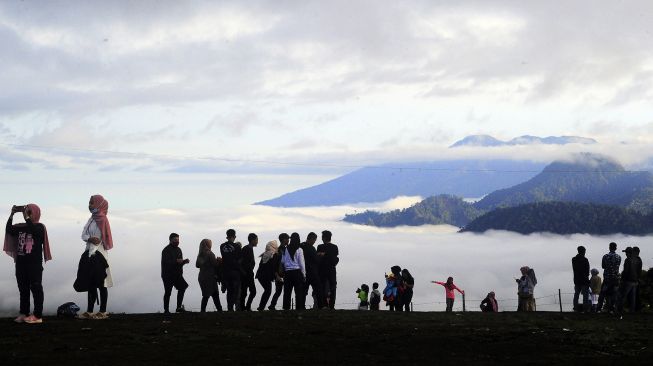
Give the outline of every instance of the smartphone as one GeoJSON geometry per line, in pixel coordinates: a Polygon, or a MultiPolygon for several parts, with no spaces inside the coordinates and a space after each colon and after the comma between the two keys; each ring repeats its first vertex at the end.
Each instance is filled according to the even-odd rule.
{"type": "Polygon", "coordinates": [[[14,211],[19,212],[24,212],[26,207],[27,206],[18,206],[14,205],[13,208],[14,206],[14,211]]]}

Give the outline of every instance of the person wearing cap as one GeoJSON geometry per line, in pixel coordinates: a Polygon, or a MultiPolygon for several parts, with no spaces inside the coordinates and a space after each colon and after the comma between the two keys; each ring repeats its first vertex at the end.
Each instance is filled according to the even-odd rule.
{"type": "Polygon", "coordinates": [[[589,288],[590,282],[589,278],[590,272],[590,265],[588,260],[585,256],[586,250],[585,246],[579,246],[577,249],[578,254],[572,258],[572,263],[574,286],[573,307],[574,311],[580,311],[581,309],[578,302],[580,293],[582,293],[583,301],[582,311],[586,312],[589,311],[590,306],[589,301],[589,288]]]}
{"type": "Polygon", "coordinates": [[[634,258],[632,247],[628,247],[622,252],[626,252],[626,257],[624,264],[623,271],[621,275],[620,297],[619,308],[620,312],[623,313],[623,309],[626,301],[628,301],[628,305],[631,312],[636,312],[636,292],[642,268],[641,258],[634,258]]]}
{"type": "Polygon", "coordinates": [[[602,259],[602,268],[604,268],[602,289],[598,299],[597,312],[604,310],[603,306],[605,300],[606,306],[605,310],[609,312],[615,310],[616,310],[619,288],[619,270],[621,262],[621,257],[616,253],[617,245],[614,241],[609,244],[609,253],[605,254],[602,259]]]}

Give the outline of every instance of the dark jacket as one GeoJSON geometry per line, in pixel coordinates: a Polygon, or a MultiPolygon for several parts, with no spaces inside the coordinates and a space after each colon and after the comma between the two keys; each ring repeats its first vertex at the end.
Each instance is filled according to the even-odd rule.
{"type": "Polygon", "coordinates": [[[207,251],[199,254],[196,260],[196,267],[199,268],[198,280],[202,294],[202,296],[210,296],[218,291],[218,287],[217,284],[220,280],[218,276],[220,272],[219,267],[219,263],[215,255],[212,251],[207,251]]]}
{"type": "Polygon", "coordinates": [[[589,286],[590,282],[589,278],[590,274],[590,267],[589,262],[587,258],[579,254],[572,258],[572,267],[574,275],[574,285],[579,286],[589,286]]]}
{"type": "Polygon", "coordinates": [[[496,312],[494,311],[493,302],[496,306],[497,310],[498,310],[498,304],[496,300],[497,299],[492,299],[488,296],[481,302],[480,307],[481,311],[484,312],[496,312]]]}
{"type": "Polygon", "coordinates": [[[339,253],[338,246],[329,242],[328,244],[320,244],[317,248],[317,253],[324,253],[324,256],[320,259],[319,265],[320,273],[336,273],[336,267],[339,262],[339,253]]]}
{"type": "Polygon", "coordinates": [[[183,259],[183,255],[181,249],[177,246],[170,244],[164,248],[162,252],[161,265],[161,275],[162,279],[167,280],[177,279],[183,275],[183,264],[177,263],[177,259],[183,259]]]}
{"type": "Polygon", "coordinates": [[[303,243],[299,246],[303,251],[306,270],[307,274],[311,273],[316,274],[319,269],[319,256],[317,255],[317,251],[314,245],[308,245],[307,243],[303,243]]]}
{"type": "Polygon", "coordinates": [[[280,264],[280,257],[278,253],[265,263],[259,263],[258,269],[256,273],[256,278],[263,282],[270,282],[275,280],[277,271],[280,264]]]}
{"type": "Polygon", "coordinates": [[[222,265],[223,273],[234,272],[241,274],[242,272],[241,264],[242,260],[242,250],[241,246],[237,243],[232,243],[228,241],[220,245],[220,250],[223,262],[222,261],[222,265]]]}
{"type": "Polygon", "coordinates": [[[255,260],[254,254],[252,246],[248,244],[243,247],[241,253],[241,268],[243,274],[250,277],[254,276],[255,260]]]}
{"type": "Polygon", "coordinates": [[[73,285],[74,289],[78,292],[85,292],[97,288],[104,287],[104,282],[107,275],[106,270],[109,266],[104,256],[98,251],[89,257],[88,251],[85,251],[81,256],[78,266],[77,277],[73,285]]]}
{"type": "Polygon", "coordinates": [[[624,262],[623,272],[622,273],[621,280],[624,282],[638,282],[640,275],[642,271],[642,263],[641,258],[633,256],[626,258],[624,262]]]}

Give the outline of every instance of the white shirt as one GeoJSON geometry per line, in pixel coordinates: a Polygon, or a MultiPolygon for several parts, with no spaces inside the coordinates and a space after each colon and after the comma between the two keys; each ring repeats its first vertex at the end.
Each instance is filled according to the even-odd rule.
{"type": "Polygon", "coordinates": [[[282,262],[283,266],[286,271],[295,270],[300,270],[305,278],[306,275],[306,271],[304,259],[303,251],[300,247],[296,250],[294,257],[291,257],[288,248],[286,248],[282,257],[282,262]]]}

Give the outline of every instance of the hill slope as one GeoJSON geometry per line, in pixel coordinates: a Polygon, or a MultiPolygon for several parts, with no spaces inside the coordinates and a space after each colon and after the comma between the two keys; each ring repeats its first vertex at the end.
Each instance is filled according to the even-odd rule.
{"type": "Polygon", "coordinates": [[[441,195],[428,198],[408,208],[400,210],[396,210],[386,213],[381,213],[373,211],[367,211],[360,214],[346,215],[343,220],[347,222],[380,227],[393,227],[405,225],[410,226],[447,224],[462,227],[482,214],[474,208],[472,204],[468,203],[457,197],[446,195],[441,195]]]}
{"type": "Polygon", "coordinates": [[[363,202],[381,202],[400,196],[419,196],[426,197],[443,194],[449,194],[467,198],[481,197],[498,189],[509,187],[528,180],[537,174],[546,165],[527,161],[496,160],[492,161],[466,160],[394,164],[360,169],[330,181],[311,187],[286,194],[276,198],[256,203],[260,205],[279,207],[331,206],[363,202]]]}
{"type": "Polygon", "coordinates": [[[504,230],[527,234],[538,232],[550,232],[562,235],[580,233],[596,235],[607,235],[619,233],[629,235],[645,235],[653,233],[653,215],[646,215],[620,207],[570,202],[540,202],[513,207],[497,209],[482,216],[471,222],[461,232],[484,232],[490,230],[504,230]]]}

